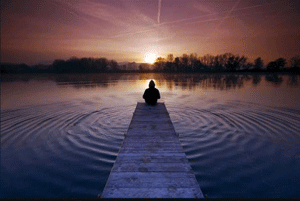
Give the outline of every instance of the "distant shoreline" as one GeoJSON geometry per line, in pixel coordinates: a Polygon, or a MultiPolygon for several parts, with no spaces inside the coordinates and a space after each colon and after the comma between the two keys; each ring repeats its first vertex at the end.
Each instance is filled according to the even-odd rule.
{"type": "Polygon", "coordinates": [[[300,74],[300,56],[293,57],[289,62],[283,58],[279,58],[264,65],[263,60],[259,57],[252,62],[247,61],[246,57],[228,53],[214,56],[212,55],[206,55],[199,57],[195,54],[189,54],[191,55],[184,54],[180,57],[174,57],[173,54],[169,54],[167,58],[158,57],[153,64],[129,62],[125,64],[118,63],[114,60],[109,60],[103,57],[97,58],[80,58],[72,57],[68,60],[56,59],[51,65],[45,65],[41,64],[30,66],[24,63],[20,64],[5,63],[1,63],[1,74],[13,74],[36,73],[47,73],[64,74],[68,73],[77,74],[106,73],[211,73],[288,73],[300,74]]]}
{"type": "Polygon", "coordinates": [[[287,74],[296,74],[300,75],[300,69],[294,69],[288,68],[290,69],[276,70],[278,71],[262,70],[247,70],[227,71],[207,71],[187,72],[175,72],[155,71],[148,71],[128,70],[113,71],[101,72],[85,72],[87,73],[79,72],[71,72],[59,73],[51,71],[42,71],[22,72],[1,72],[1,75],[16,75],[37,74],[49,74],[56,75],[73,74],[78,75],[83,74],[81,75],[96,74],[132,74],[130,73],[139,74],[149,73],[160,74],[268,74],[272,73],[287,74]]]}

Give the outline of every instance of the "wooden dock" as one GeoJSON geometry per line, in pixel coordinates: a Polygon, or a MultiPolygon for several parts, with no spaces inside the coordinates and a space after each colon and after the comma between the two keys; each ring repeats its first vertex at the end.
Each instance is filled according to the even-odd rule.
{"type": "Polygon", "coordinates": [[[159,103],[155,106],[150,106],[143,103],[138,103],[135,110],[133,117],[122,145],[110,174],[108,180],[101,196],[103,198],[204,198],[193,172],[177,136],[170,118],[164,103],[159,103]]]}

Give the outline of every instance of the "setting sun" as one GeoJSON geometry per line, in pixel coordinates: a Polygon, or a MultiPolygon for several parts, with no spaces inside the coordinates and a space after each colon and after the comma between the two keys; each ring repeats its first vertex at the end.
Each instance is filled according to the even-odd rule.
{"type": "Polygon", "coordinates": [[[147,63],[153,64],[155,61],[157,57],[157,55],[152,53],[149,53],[144,56],[144,61],[147,63]]]}

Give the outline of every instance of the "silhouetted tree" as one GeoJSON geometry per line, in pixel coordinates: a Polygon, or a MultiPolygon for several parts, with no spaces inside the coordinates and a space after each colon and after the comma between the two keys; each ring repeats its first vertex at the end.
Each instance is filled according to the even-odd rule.
{"type": "Polygon", "coordinates": [[[246,71],[253,69],[254,64],[250,62],[249,63],[245,63],[244,66],[244,70],[248,70],[246,71]]]}
{"type": "Polygon", "coordinates": [[[178,72],[179,70],[180,61],[179,57],[176,57],[174,61],[175,65],[174,64],[175,70],[173,71],[178,72]]]}
{"type": "Polygon", "coordinates": [[[168,54],[167,59],[168,62],[173,62],[174,58],[173,54],[168,54]]]}
{"type": "Polygon", "coordinates": [[[183,54],[181,58],[181,62],[179,63],[181,63],[180,67],[180,71],[183,72],[188,72],[188,64],[189,58],[187,54],[183,54]]]}
{"type": "Polygon", "coordinates": [[[174,63],[167,61],[164,66],[163,69],[164,71],[169,72],[174,72],[173,65],[173,64],[174,63]]]}
{"type": "Polygon", "coordinates": [[[115,60],[111,60],[109,63],[109,65],[111,69],[111,71],[116,72],[119,70],[118,64],[115,60]]]}
{"type": "Polygon", "coordinates": [[[296,56],[292,58],[291,59],[290,61],[291,65],[291,71],[298,73],[300,73],[300,56],[296,56]]]}
{"type": "Polygon", "coordinates": [[[96,59],[95,62],[96,67],[99,72],[107,72],[108,68],[107,69],[108,64],[108,60],[105,58],[98,58],[100,59],[96,59]]]}
{"type": "Polygon", "coordinates": [[[206,68],[210,68],[211,70],[214,58],[212,55],[207,54],[202,57],[200,57],[200,60],[202,64],[206,66],[206,68]]]}
{"type": "Polygon", "coordinates": [[[30,73],[32,72],[32,68],[30,68],[27,64],[23,63],[19,64],[2,63],[1,64],[1,73],[30,73]]]}
{"type": "Polygon", "coordinates": [[[55,70],[55,72],[59,73],[63,73],[65,71],[64,68],[65,64],[66,64],[65,60],[59,59],[58,59],[54,61],[52,65],[54,70],[55,70]]]}
{"type": "Polygon", "coordinates": [[[267,65],[267,70],[274,71],[278,71],[284,68],[286,64],[286,59],[282,58],[280,58],[276,60],[271,62],[267,65]]]}
{"type": "Polygon", "coordinates": [[[139,71],[144,71],[145,70],[142,64],[140,64],[139,67],[139,71]]]}
{"type": "Polygon", "coordinates": [[[58,73],[96,73],[107,72],[109,67],[111,71],[115,72],[119,70],[119,68],[118,63],[114,60],[110,60],[110,61],[105,58],[95,58],[97,59],[91,58],[82,58],[80,59],[76,57],[72,57],[66,61],[59,59],[60,60],[55,60],[52,65],[53,70],[58,73]]]}
{"type": "Polygon", "coordinates": [[[300,65],[300,55],[298,56],[293,57],[290,59],[291,67],[293,68],[297,68],[298,67],[299,69],[300,65]]]}
{"type": "Polygon", "coordinates": [[[259,57],[255,59],[254,62],[254,69],[257,70],[261,70],[263,67],[263,59],[262,61],[261,57],[259,57]]]}
{"type": "Polygon", "coordinates": [[[243,67],[246,62],[247,58],[243,56],[241,57],[233,55],[230,55],[230,56],[227,61],[225,65],[226,70],[230,71],[234,71],[239,70],[243,67]]]}
{"type": "Polygon", "coordinates": [[[275,61],[271,61],[273,62],[269,62],[268,66],[267,64],[267,69],[268,71],[272,71],[276,70],[277,66],[275,61]]]}
{"type": "MultiPolygon", "coordinates": [[[[161,57],[158,57],[152,68],[142,65],[139,66],[139,70],[142,71],[153,69],[154,71],[177,72],[215,72],[230,71],[230,72],[255,70],[260,71],[263,67],[263,60],[259,57],[254,60],[254,63],[248,62],[246,57],[244,56],[235,55],[231,53],[220,54],[215,56],[207,54],[198,58],[196,53],[189,54],[191,55],[183,54],[182,56],[174,58],[173,54],[168,54],[166,59],[161,57]]],[[[108,60],[105,58],[78,58],[74,56],[67,60],[58,59],[53,61],[52,65],[37,65],[29,67],[25,64],[1,64],[1,73],[12,73],[35,72],[45,72],[68,73],[91,73],[114,72],[120,71],[118,64],[115,60],[108,60]]],[[[267,70],[272,71],[278,71],[282,70],[287,71],[296,72],[300,70],[300,56],[295,56],[290,61],[291,65],[291,69],[285,69],[286,61],[284,58],[280,58],[274,61],[271,61],[267,66],[267,70]]],[[[137,64],[133,62],[128,64],[128,69],[126,66],[126,70],[136,70],[137,64]]]]}
{"type": "Polygon", "coordinates": [[[226,58],[226,55],[218,55],[213,58],[213,62],[214,70],[217,71],[223,71],[225,66],[226,61],[225,63],[224,60],[225,62],[224,58],[226,58]]]}
{"type": "Polygon", "coordinates": [[[192,53],[191,55],[190,53],[189,60],[190,71],[195,72],[202,68],[202,64],[198,57],[196,53],[192,53]]]}
{"type": "Polygon", "coordinates": [[[275,61],[279,69],[283,69],[287,63],[286,60],[287,59],[282,58],[280,58],[275,61]]]}
{"type": "Polygon", "coordinates": [[[161,57],[159,57],[155,60],[157,61],[154,63],[155,70],[158,71],[162,71],[164,67],[165,63],[165,59],[161,57]]]}
{"type": "Polygon", "coordinates": [[[203,66],[203,65],[199,59],[195,60],[193,62],[193,71],[195,72],[199,72],[204,69],[203,66]]]}

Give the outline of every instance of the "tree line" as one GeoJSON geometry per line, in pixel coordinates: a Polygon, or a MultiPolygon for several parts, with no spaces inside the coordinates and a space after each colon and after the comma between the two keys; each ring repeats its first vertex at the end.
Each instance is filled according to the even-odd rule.
{"type": "Polygon", "coordinates": [[[114,60],[109,60],[105,58],[82,58],[72,57],[67,60],[60,59],[54,60],[51,65],[40,65],[42,64],[37,65],[29,66],[25,64],[9,64],[5,63],[1,64],[1,73],[97,73],[116,72],[120,71],[118,63],[114,60]]]}
{"type": "MultiPolygon", "coordinates": [[[[194,53],[189,55],[185,54],[179,57],[174,57],[173,54],[169,54],[166,58],[158,57],[153,65],[151,69],[145,71],[162,72],[178,72],[182,73],[197,72],[296,72],[300,73],[300,56],[296,56],[290,59],[290,66],[286,67],[288,61],[284,58],[279,58],[270,62],[265,66],[263,61],[260,56],[253,61],[255,62],[249,62],[247,57],[228,53],[216,55],[210,55],[198,56],[194,53]]],[[[37,65],[29,66],[26,64],[15,64],[1,63],[1,74],[10,73],[85,73],[95,73],[118,72],[126,72],[126,70],[122,69],[115,60],[109,60],[105,58],[82,58],[72,57],[67,60],[57,59],[50,65],[37,65]]],[[[141,67],[139,70],[145,72],[141,67]]]]}
{"type": "Polygon", "coordinates": [[[287,67],[287,60],[283,58],[279,58],[274,61],[269,62],[265,67],[263,61],[260,56],[253,61],[255,62],[248,62],[248,59],[244,56],[235,55],[231,53],[226,53],[214,56],[209,54],[202,56],[198,57],[197,54],[189,54],[191,55],[184,54],[180,57],[176,57],[174,58],[173,54],[169,54],[166,58],[159,57],[154,64],[154,71],[173,72],[236,72],[240,71],[253,72],[261,72],[266,71],[270,72],[290,71],[294,71],[299,72],[300,66],[300,56],[294,56],[290,61],[291,66],[287,67]]]}

